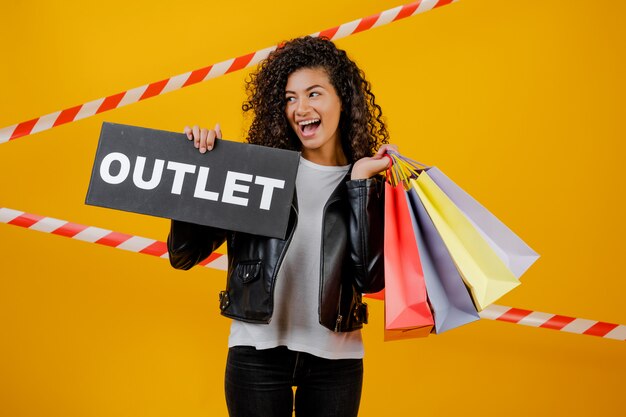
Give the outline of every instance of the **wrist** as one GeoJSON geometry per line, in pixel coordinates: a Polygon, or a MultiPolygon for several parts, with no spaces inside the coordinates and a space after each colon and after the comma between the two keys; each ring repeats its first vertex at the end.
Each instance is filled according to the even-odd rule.
{"type": "Polygon", "coordinates": [[[351,180],[369,179],[371,176],[357,169],[356,169],[352,171],[351,176],[351,180]]]}

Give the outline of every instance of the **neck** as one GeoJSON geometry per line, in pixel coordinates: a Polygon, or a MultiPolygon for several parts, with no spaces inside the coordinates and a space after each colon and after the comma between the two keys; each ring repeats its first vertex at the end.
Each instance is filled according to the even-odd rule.
{"type": "Polygon", "coordinates": [[[340,143],[338,143],[338,147],[329,149],[302,149],[302,157],[310,161],[319,165],[330,166],[343,166],[348,165],[348,160],[344,153],[340,143]]]}

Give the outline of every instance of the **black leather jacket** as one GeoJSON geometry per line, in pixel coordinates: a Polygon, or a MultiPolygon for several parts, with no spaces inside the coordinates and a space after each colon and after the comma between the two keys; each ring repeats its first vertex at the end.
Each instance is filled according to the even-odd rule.
{"type": "MultiPolygon", "coordinates": [[[[367,322],[367,305],[362,302],[361,294],[378,291],[384,288],[383,237],[384,186],[379,179],[350,180],[347,176],[333,192],[324,207],[322,235],[319,305],[319,322],[328,329],[341,332],[359,329],[367,322]]],[[[273,312],[273,299],[276,277],[297,224],[297,200],[294,196],[289,222],[287,239],[279,239],[229,231],[172,220],[168,243],[169,258],[173,268],[188,269],[200,262],[227,240],[228,262],[227,289],[220,293],[220,307],[223,315],[231,318],[253,323],[269,323],[273,312]]]]}

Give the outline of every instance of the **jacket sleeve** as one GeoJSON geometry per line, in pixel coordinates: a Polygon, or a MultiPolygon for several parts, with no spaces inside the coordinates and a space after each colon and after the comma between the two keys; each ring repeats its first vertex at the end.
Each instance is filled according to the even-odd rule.
{"type": "Polygon", "coordinates": [[[376,178],[352,180],[347,182],[348,197],[350,206],[349,232],[350,236],[350,254],[354,267],[354,277],[356,289],[364,293],[378,292],[384,288],[384,258],[383,254],[384,234],[384,184],[376,178]]]}
{"type": "Polygon", "coordinates": [[[226,238],[226,231],[221,229],[175,220],[171,220],[171,226],[167,241],[168,252],[171,265],[175,268],[187,270],[194,266],[203,260],[208,256],[224,242],[226,238]]]}

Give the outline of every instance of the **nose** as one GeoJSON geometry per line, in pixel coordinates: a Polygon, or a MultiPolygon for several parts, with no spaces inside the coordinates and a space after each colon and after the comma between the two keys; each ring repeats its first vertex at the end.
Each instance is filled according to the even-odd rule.
{"type": "Polygon", "coordinates": [[[307,98],[302,98],[297,101],[296,111],[296,115],[301,116],[303,116],[307,114],[310,108],[309,102],[307,98]]]}

